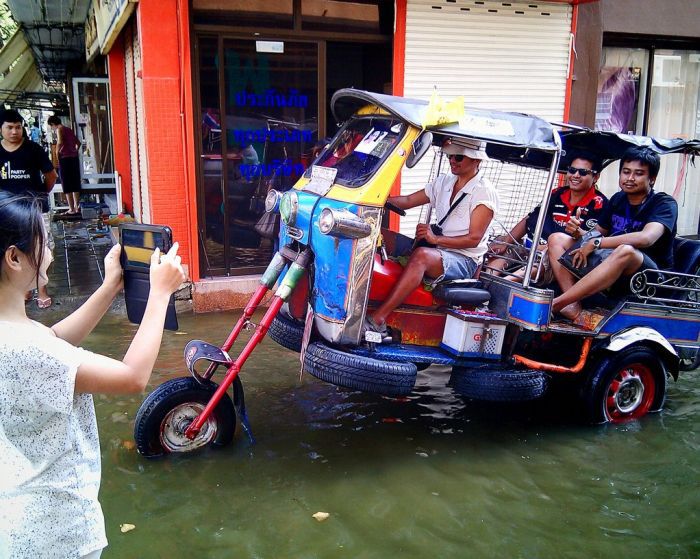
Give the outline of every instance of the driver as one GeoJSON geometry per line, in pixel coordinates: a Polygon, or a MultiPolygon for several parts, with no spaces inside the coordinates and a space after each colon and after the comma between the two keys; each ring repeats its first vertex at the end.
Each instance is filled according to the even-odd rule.
{"type": "Polygon", "coordinates": [[[453,140],[448,139],[443,146],[443,151],[448,157],[451,173],[440,175],[423,189],[407,196],[392,196],[386,201],[402,209],[409,209],[429,203],[435,208],[437,220],[443,231],[437,235],[429,224],[421,223],[417,225],[416,240],[432,245],[414,248],[404,269],[391,294],[365,321],[365,329],[377,332],[383,335],[387,335],[386,318],[423,281],[424,275],[434,279],[434,283],[445,280],[470,278],[474,276],[487,249],[487,230],[498,207],[496,190],[480,171],[481,161],[488,160],[485,142],[465,139],[453,140]]]}

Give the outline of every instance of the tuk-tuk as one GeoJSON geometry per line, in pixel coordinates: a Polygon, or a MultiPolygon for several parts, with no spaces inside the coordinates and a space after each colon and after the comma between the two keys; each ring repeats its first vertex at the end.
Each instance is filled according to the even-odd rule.
{"type": "Polygon", "coordinates": [[[499,193],[502,205],[492,224],[494,236],[506,230],[538,204],[544,208],[576,148],[598,153],[607,165],[632,145],[647,145],[659,153],[700,153],[700,142],[666,141],[568,127],[563,130],[539,118],[525,114],[467,109],[458,122],[426,123],[426,113],[434,109],[428,102],[344,88],[333,95],[331,107],[341,129],[289,192],[269,192],[265,209],[280,215],[279,248],[233,330],[221,347],[194,339],[184,348],[185,362],[192,376],[167,381],[145,399],[136,417],[135,438],[139,452],[147,457],[173,452],[187,452],[209,444],[224,445],[233,439],[237,417],[251,438],[239,374],[248,357],[267,333],[282,346],[303,353],[303,370],[330,384],[390,396],[404,396],[413,390],[418,371],[434,364],[452,366],[451,388],[469,398],[490,401],[526,401],[543,397],[558,379],[570,379],[576,386],[588,421],[621,423],[663,408],[668,377],[676,380],[680,369],[697,366],[700,349],[700,241],[675,239],[676,269],[635,274],[628,297],[605,300],[597,310],[605,317],[590,331],[551,315],[554,290],[538,280],[540,245],[545,213],[541,211],[529,247],[517,246],[525,270],[521,280],[493,272],[487,263],[497,255],[488,253],[478,277],[418,287],[388,318],[391,338],[363,331],[364,318],[390,293],[402,271],[400,260],[392,257],[399,236],[387,227],[387,199],[402,168],[414,168],[428,152],[434,156],[424,183],[436,176],[444,162],[440,147],[446,141],[485,141],[489,159],[480,167],[499,193]],[[264,297],[277,284],[275,294],[253,334],[235,359],[228,352],[264,297]],[[211,379],[220,367],[226,371],[218,387],[211,379]]]}

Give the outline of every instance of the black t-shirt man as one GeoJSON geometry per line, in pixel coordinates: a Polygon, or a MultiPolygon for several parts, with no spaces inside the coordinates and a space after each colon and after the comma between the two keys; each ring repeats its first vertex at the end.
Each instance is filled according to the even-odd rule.
{"type": "Polygon", "coordinates": [[[599,219],[599,226],[607,231],[609,236],[614,236],[641,231],[648,223],[657,222],[664,226],[664,234],[651,246],[638,249],[652,259],[659,269],[669,269],[674,266],[672,244],[677,232],[678,207],[674,198],[666,193],[651,191],[644,201],[636,206],[629,204],[627,195],[623,192],[618,192],[613,195],[599,219]]]}
{"type": "Polygon", "coordinates": [[[0,189],[18,194],[29,191],[46,194],[46,189],[42,175],[53,170],[54,168],[46,152],[37,144],[26,138],[15,151],[8,151],[0,143],[0,189]]]}
{"type": "Polygon", "coordinates": [[[43,210],[48,212],[48,197],[45,184],[42,175],[51,172],[54,168],[46,152],[37,144],[25,138],[20,147],[13,151],[7,151],[0,142],[0,190],[21,194],[27,192],[34,192],[42,197],[43,210]]]}

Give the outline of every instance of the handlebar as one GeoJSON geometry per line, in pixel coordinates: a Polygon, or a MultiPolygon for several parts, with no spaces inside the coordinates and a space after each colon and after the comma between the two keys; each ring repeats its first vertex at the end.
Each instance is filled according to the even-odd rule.
{"type": "Polygon", "coordinates": [[[406,214],[405,210],[402,209],[388,202],[386,202],[384,206],[385,208],[398,214],[401,216],[405,216],[406,214]]]}

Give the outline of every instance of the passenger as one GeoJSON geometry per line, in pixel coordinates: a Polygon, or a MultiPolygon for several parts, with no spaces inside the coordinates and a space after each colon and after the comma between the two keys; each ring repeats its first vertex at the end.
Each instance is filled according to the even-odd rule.
{"type": "Polygon", "coordinates": [[[150,263],[150,291],[144,317],[122,361],[76,347],[93,329],[108,309],[122,286],[119,245],[112,248],[105,258],[104,282],[80,308],[50,328],[26,317],[23,296],[29,288],[47,283],[46,271],[52,260],[42,219],[40,202],[35,196],[25,195],[0,196],[0,372],[0,543],[0,557],[98,557],[107,544],[103,515],[98,499],[100,480],[100,448],[92,394],[124,394],[142,392],[150,376],[160,348],[165,316],[170,296],[185,279],[175,243],[169,253],[161,255],[156,249],[150,263]]]}
{"type": "Polygon", "coordinates": [[[678,211],[676,202],[669,194],[654,191],[653,187],[660,168],[660,159],[658,154],[646,147],[635,147],[627,150],[621,159],[619,177],[620,191],[611,198],[596,227],[603,236],[587,240],[571,252],[573,265],[577,268],[585,268],[589,256],[595,249],[602,249],[603,261],[579,281],[559,262],[559,258],[582,236],[580,220],[572,218],[567,226],[566,233],[555,233],[549,239],[549,259],[556,279],[563,293],[554,299],[552,310],[585,327],[594,328],[595,315],[582,309],[580,300],[611,287],[622,277],[627,284],[629,276],[646,269],[666,269],[673,266],[672,242],[675,236],[678,211]]]}
{"type": "Polygon", "coordinates": [[[387,335],[386,319],[423,280],[424,276],[435,278],[435,282],[443,280],[470,278],[474,276],[487,248],[487,230],[498,206],[496,190],[479,170],[481,161],[488,160],[485,142],[461,140],[447,141],[443,147],[443,152],[447,154],[452,174],[440,175],[423,189],[410,195],[389,197],[388,202],[402,209],[408,209],[430,203],[435,209],[438,222],[447,216],[441,224],[442,233],[436,235],[429,224],[418,224],[416,231],[416,241],[423,240],[434,247],[419,246],[412,251],[403,272],[389,297],[365,320],[365,329],[387,335]]]}
{"type": "MultiPolygon", "coordinates": [[[[581,216],[585,219],[579,221],[583,231],[593,230],[608,200],[596,187],[602,165],[600,158],[594,154],[580,151],[574,154],[567,169],[567,185],[552,192],[548,205],[541,235],[541,240],[546,242],[550,235],[556,232],[564,232],[570,218],[581,216]]],[[[509,233],[498,237],[492,243],[490,249],[495,254],[510,254],[512,258],[525,261],[529,253],[528,242],[532,240],[540,209],[538,205],[525,217],[513,227],[509,233]],[[513,247],[504,243],[524,243],[523,247],[513,247]]],[[[546,251],[547,246],[544,242],[538,249],[542,251],[543,271],[539,273],[539,284],[548,284],[553,280],[546,251]]],[[[498,275],[500,271],[513,266],[513,262],[503,258],[498,258],[488,262],[489,271],[498,275]]],[[[524,275],[524,268],[516,271],[509,272],[520,278],[524,275]]],[[[537,270],[533,270],[533,277],[537,277],[537,270]]]]}

